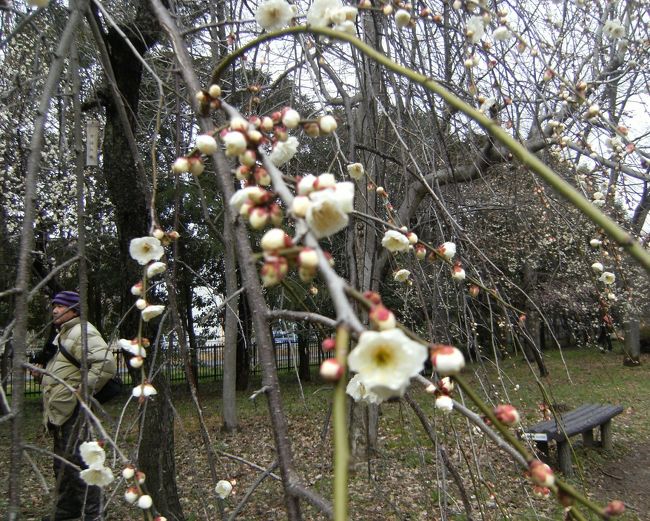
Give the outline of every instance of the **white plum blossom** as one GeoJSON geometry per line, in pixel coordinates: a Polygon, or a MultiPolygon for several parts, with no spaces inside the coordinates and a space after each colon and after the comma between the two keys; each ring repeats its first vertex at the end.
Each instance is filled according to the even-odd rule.
{"type": "Polygon", "coordinates": [[[405,269],[401,269],[397,271],[393,274],[393,276],[394,280],[398,282],[405,282],[408,280],[411,273],[409,270],[405,269]]]}
{"type": "Polygon", "coordinates": [[[592,248],[596,248],[600,246],[602,243],[602,241],[598,239],[594,238],[595,239],[591,239],[589,243],[592,248]]]}
{"type": "Polygon", "coordinates": [[[350,380],[346,388],[346,393],[352,397],[357,402],[364,402],[370,404],[378,404],[383,401],[377,394],[368,390],[361,381],[360,377],[357,373],[350,380]]]}
{"type": "Polygon", "coordinates": [[[466,33],[471,42],[475,44],[479,42],[483,36],[485,32],[483,17],[481,16],[472,16],[467,23],[466,28],[466,33]]]}
{"type": "Polygon", "coordinates": [[[245,136],[240,132],[235,131],[231,131],[226,133],[222,138],[225,146],[225,152],[226,156],[232,157],[236,157],[242,154],[246,151],[247,147],[247,141],[245,136]]]}
{"type": "Polygon", "coordinates": [[[260,5],[255,15],[255,18],[258,24],[265,30],[270,31],[284,28],[289,24],[294,16],[294,12],[290,4],[285,0],[267,0],[260,5]]]}
{"type": "Polygon", "coordinates": [[[84,441],[79,447],[79,452],[82,459],[87,466],[96,468],[104,465],[106,454],[102,446],[97,441],[84,441]]]}
{"type": "Polygon", "coordinates": [[[215,492],[221,499],[225,499],[229,496],[232,491],[232,483],[227,480],[220,480],[215,487],[215,492]]]}
{"type": "Polygon", "coordinates": [[[252,185],[238,190],[234,193],[229,202],[230,206],[238,211],[239,211],[244,204],[248,202],[252,199],[258,199],[264,195],[262,194],[268,193],[264,189],[256,185],[252,185]]]}
{"type": "Polygon", "coordinates": [[[296,137],[292,136],[287,139],[288,140],[276,143],[269,157],[270,161],[277,167],[282,166],[293,158],[297,152],[299,143],[296,137]]]}
{"type": "Polygon", "coordinates": [[[349,194],[346,190],[340,190],[327,189],[318,192],[314,192],[310,195],[311,203],[307,211],[305,218],[308,225],[313,234],[318,238],[328,237],[332,235],[346,227],[349,221],[348,214],[351,210],[351,206],[349,194]]]}
{"type": "Polygon", "coordinates": [[[298,195],[305,196],[310,194],[314,189],[314,185],[317,179],[314,175],[309,174],[302,177],[299,181],[296,188],[298,195]]]}
{"type": "Polygon", "coordinates": [[[147,266],[147,278],[151,279],[157,275],[163,273],[167,267],[165,263],[158,261],[152,263],[147,266]]]}
{"type": "Polygon", "coordinates": [[[288,109],[284,114],[282,118],[282,122],[286,127],[290,129],[294,129],[298,127],[301,117],[299,113],[294,109],[288,109]]]}
{"type": "Polygon", "coordinates": [[[360,381],[368,391],[373,392],[383,399],[403,395],[412,377],[416,375],[423,369],[427,354],[427,349],[423,345],[408,338],[401,330],[395,328],[382,331],[366,331],[361,334],[357,345],[348,356],[348,365],[351,371],[358,373],[360,381]]]}
{"type": "Polygon", "coordinates": [[[126,491],[124,495],[124,498],[129,504],[133,504],[137,501],[139,497],[139,493],[137,487],[133,486],[134,487],[129,487],[126,491]]]}
{"type": "Polygon", "coordinates": [[[119,339],[118,344],[122,349],[131,354],[145,358],[147,355],[145,348],[136,341],[138,340],[119,339]]]}
{"type": "Polygon", "coordinates": [[[114,477],[111,469],[103,466],[92,466],[89,468],[81,471],[79,475],[82,480],[89,485],[94,486],[103,487],[109,485],[114,479],[114,477]]]}
{"type": "Polygon", "coordinates": [[[448,413],[453,410],[453,399],[448,396],[443,394],[437,397],[435,401],[435,407],[443,412],[448,413]]]}
{"type": "Polygon", "coordinates": [[[502,25],[495,29],[492,34],[493,38],[497,41],[505,41],[509,40],[512,36],[512,34],[509,29],[505,26],[502,25]]]}
{"type": "Polygon", "coordinates": [[[144,308],[141,312],[142,321],[147,322],[156,317],[162,314],[165,308],[165,305],[149,305],[144,308]]]}
{"type": "Polygon", "coordinates": [[[465,271],[461,266],[457,265],[452,268],[452,279],[456,280],[457,281],[461,281],[465,280],[466,276],[466,272],[465,271]]]}
{"type": "Polygon", "coordinates": [[[144,266],[153,260],[156,261],[160,259],[164,254],[164,250],[159,240],[154,237],[146,236],[148,237],[135,238],[131,240],[129,248],[130,256],[140,264],[144,266]]]}
{"type": "Polygon", "coordinates": [[[591,265],[592,270],[596,273],[601,273],[604,271],[604,267],[602,263],[598,262],[596,262],[591,265]]]}
{"type": "Polygon", "coordinates": [[[353,163],[347,165],[347,171],[352,179],[359,180],[364,177],[365,171],[364,167],[362,163],[353,163]]]}
{"type": "Polygon", "coordinates": [[[404,251],[408,250],[410,243],[408,238],[402,233],[395,230],[386,231],[382,240],[382,246],[391,252],[397,252],[404,251]]]}
{"type": "Polygon", "coordinates": [[[128,480],[132,479],[135,475],[135,468],[131,465],[127,465],[122,471],[122,475],[124,479],[128,480]]]}
{"type": "Polygon", "coordinates": [[[610,272],[604,271],[601,275],[599,279],[602,282],[607,285],[611,285],[615,282],[616,278],[615,274],[610,272]]]}
{"type": "Polygon", "coordinates": [[[307,14],[307,23],[315,27],[327,27],[331,22],[332,14],[337,10],[342,8],[342,4],[340,0],[315,0],[311,6],[307,14]]]}
{"type": "Polygon", "coordinates": [[[613,19],[606,22],[603,27],[603,32],[608,38],[613,40],[623,38],[625,35],[625,29],[621,23],[619,19],[613,19]]]}

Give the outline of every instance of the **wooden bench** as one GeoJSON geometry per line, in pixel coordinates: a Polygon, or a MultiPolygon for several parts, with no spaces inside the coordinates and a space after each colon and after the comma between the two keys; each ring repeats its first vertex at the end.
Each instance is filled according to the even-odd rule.
{"type": "Polygon", "coordinates": [[[584,447],[594,446],[594,438],[593,431],[594,427],[600,427],[601,437],[601,446],[605,449],[612,449],[612,438],[611,421],[613,417],[624,411],[622,406],[590,404],[585,404],[572,411],[559,415],[558,419],[553,419],[539,423],[529,428],[523,433],[522,438],[535,441],[539,450],[548,456],[548,443],[553,440],[557,442],[558,461],[560,470],[567,476],[573,475],[571,449],[568,442],[569,438],[578,434],[582,434],[584,447]]]}

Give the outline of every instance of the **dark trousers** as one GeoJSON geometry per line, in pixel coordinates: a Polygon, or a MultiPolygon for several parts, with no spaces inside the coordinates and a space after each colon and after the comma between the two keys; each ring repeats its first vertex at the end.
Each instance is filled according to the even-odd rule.
{"type": "MultiPolygon", "coordinates": [[[[53,464],[56,481],[57,494],[55,514],[52,521],[62,521],[82,519],[84,521],[101,521],[101,491],[99,487],[87,485],[79,476],[80,472],[56,457],[53,464]]],[[[87,468],[80,456],[79,445],[85,440],[86,430],[82,425],[83,421],[77,408],[71,418],[60,426],[48,425],[49,430],[53,437],[54,443],[53,453],[67,460],[83,469],[87,468]]]]}

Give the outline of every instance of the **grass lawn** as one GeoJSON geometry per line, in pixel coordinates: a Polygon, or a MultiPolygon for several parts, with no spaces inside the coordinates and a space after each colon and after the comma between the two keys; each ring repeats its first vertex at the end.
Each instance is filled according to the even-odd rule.
{"type": "MultiPolygon", "coordinates": [[[[441,520],[441,508],[451,520],[467,519],[458,489],[439,457],[443,448],[465,487],[474,519],[498,520],[563,519],[562,509],[552,500],[534,498],[529,483],[511,461],[459,414],[444,415],[433,409],[431,397],[415,387],[411,392],[435,428],[436,446],[428,439],[417,417],[404,401],[382,404],[377,449],[370,459],[361,455],[352,462],[350,477],[350,518],[357,520],[441,520]]],[[[622,519],[645,520],[650,506],[642,493],[648,482],[640,481],[641,463],[650,451],[648,445],[650,430],[650,360],[646,355],[640,368],[623,368],[621,354],[603,354],[596,350],[566,350],[563,354],[566,367],[557,351],[545,352],[551,375],[542,382],[555,405],[572,408],[584,403],[611,403],[624,405],[625,412],[614,419],[614,450],[606,453],[597,448],[582,449],[580,436],[573,438],[578,473],[572,482],[600,502],[620,497],[632,507],[622,519]]],[[[219,455],[217,471],[221,478],[235,481],[234,494],[226,500],[226,508],[232,511],[260,475],[260,470],[243,463],[242,459],[267,469],[275,460],[274,444],[263,397],[250,401],[249,397],[260,384],[254,380],[249,391],[238,395],[240,431],[229,434],[221,432],[220,393],[217,383],[203,383],[200,392],[203,410],[213,444],[219,455]]],[[[306,484],[325,497],[331,498],[331,428],[328,417],[332,389],[315,378],[298,386],[295,375],[282,375],[282,388],[297,469],[306,484]]],[[[173,399],[178,418],[175,435],[177,479],[187,520],[219,519],[197,420],[183,385],[173,388],[173,399]]],[[[542,397],[538,382],[521,358],[500,361],[498,366],[491,361],[470,366],[465,372],[486,399],[494,404],[509,401],[521,409],[524,426],[539,422],[542,397]]],[[[41,481],[52,487],[51,464],[45,455],[28,450],[31,461],[24,469],[24,519],[38,519],[47,512],[50,497],[41,481]]],[[[262,481],[237,519],[266,521],[285,519],[280,483],[271,477],[262,481]]],[[[27,443],[49,448],[51,442],[40,426],[39,400],[28,400],[25,413],[27,443]]],[[[113,495],[108,510],[110,520],[142,519],[139,513],[123,501],[124,484],[117,481],[107,489],[113,495]]],[[[131,456],[135,456],[137,406],[129,404],[119,438],[120,447],[131,456]]],[[[6,484],[8,475],[9,424],[0,424],[0,479],[6,484]]],[[[304,519],[326,519],[305,504],[304,519]]],[[[109,411],[116,419],[121,413],[120,403],[110,404],[109,411]]],[[[0,513],[6,509],[5,494],[0,500],[0,513]]],[[[113,470],[119,475],[119,464],[113,470]]]]}

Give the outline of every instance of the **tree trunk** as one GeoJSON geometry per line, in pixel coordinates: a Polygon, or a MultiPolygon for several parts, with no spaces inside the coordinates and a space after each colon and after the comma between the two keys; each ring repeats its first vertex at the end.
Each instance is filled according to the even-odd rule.
{"type": "Polygon", "coordinates": [[[637,312],[629,312],[624,323],[624,344],[625,354],[624,365],[629,366],[636,366],[640,365],[640,320],[637,312]]]}
{"type": "Polygon", "coordinates": [[[257,350],[257,346],[252,344],[252,327],[250,313],[250,309],[246,298],[241,298],[239,301],[239,326],[237,332],[236,375],[236,389],[242,391],[248,390],[250,372],[251,354],[254,350],[257,350]]]}
{"type": "MultiPolygon", "coordinates": [[[[225,333],[223,353],[223,429],[229,432],[235,430],[238,424],[236,401],[236,392],[239,380],[239,366],[238,362],[239,344],[238,340],[240,297],[234,295],[238,287],[238,280],[236,260],[234,249],[227,246],[234,240],[232,224],[225,219],[224,226],[224,260],[226,284],[226,298],[232,298],[225,306],[225,333]]],[[[246,374],[246,387],[248,382],[246,374]]]]}

